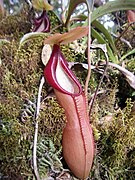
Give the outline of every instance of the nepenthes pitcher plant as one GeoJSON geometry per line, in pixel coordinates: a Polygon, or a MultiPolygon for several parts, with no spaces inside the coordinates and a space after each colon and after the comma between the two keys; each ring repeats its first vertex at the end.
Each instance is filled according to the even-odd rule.
{"type": "Polygon", "coordinates": [[[53,44],[52,51],[44,69],[44,76],[46,80],[53,88],[57,99],[62,108],[64,108],[65,112],[66,120],[66,125],[63,131],[62,143],[63,151],[63,156],[67,164],[75,176],[81,179],[87,178],[91,169],[93,161],[94,155],[94,140],[91,126],[89,122],[88,108],[87,99],[83,90],[80,83],[77,78],[68,66],[68,63],[64,57],[60,49],[60,44],[64,44],[76,38],[80,38],[85,35],[86,35],[88,31],[87,27],[79,27],[76,32],[79,34],[74,37],[74,30],[69,31],[68,33],[62,34],[57,34],[45,40],[45,44],[53,44]]]}

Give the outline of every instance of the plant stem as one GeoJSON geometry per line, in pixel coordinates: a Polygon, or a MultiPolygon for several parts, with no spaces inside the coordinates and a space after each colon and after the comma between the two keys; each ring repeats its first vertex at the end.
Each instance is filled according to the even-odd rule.
{"type": "Polygon", "coordinates": [[[33,166],[35,177],[37,180],[40,180],[40,178],[37,165],[37,159],[36,154],[37,148],[37,144],[38,130],[38,121],[36,121],[35,124],[35,130],[34,139],[33,152],[33,166]]]}
{"type": "Polygon", "coordinates": [[[36,180],[40,180],[40,178],[37,165],[37,155],[36,157],[37,149],[37,145],[38,131],[38,118],[40,107],[40,102],[42,89],[45,79],[44,81],[44,77],[42,77],[40,83],[38,92],[37,103],[36,111],[35,116],[35,121],[36,119],[35,126],[34,140],[33,151],[33,167],[36,180]]]}
{"type": "Polygon", "coordinates": [[[88,29],[89,27],[88,34],[88,73],[86,78],[85,87],[85,95],[87,99],[88,97],[88,86],[91,74],[91,61],[90,52],[91,38],[91,10],[88,14],[88,29]]]}
{"type": "Polygon", "coordinates": [[[104,65],[106,65],[102,76],[98,85],[95,92],[94,96],[91,101],[90,106],[89,117],[91,115],[92,109],[93,106],[98,93],[99,87],[100,87],[102,82],[103,82],[104,77],[107,71],[108,64],[109,60],[107,53],[107,49],[105,45],[105,50],[102,49],[104,52],[106,59],[106,64],[104,65]]]}

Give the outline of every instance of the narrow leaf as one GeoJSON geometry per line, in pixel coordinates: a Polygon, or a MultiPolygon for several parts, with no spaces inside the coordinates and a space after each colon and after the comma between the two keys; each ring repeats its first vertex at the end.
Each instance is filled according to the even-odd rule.
{"type": "Polygon", "coordinates": [[[128,56],[134,54],[135,54],[135,49],[134,49],[130,51],[129,52],[122,56],[120,60],[122,61],[123,60],[128,56]]]}
{"type": "MultiPolygon", "coordinates": [[[[80,14],[71,18],[70,23],[72,21],[85,21],[87,18],[87,16],[83,14],[80,14]]],[[[79,22],[77,22],[77,23],[78,23],[79,22]]]]}
{"type": "Polygon", "coordinates": [[[111,1],[106,3],[105,5],[101,6],[95,10],[94,11],[92,14],[92,22],[98,18],[106,14],[108,14],[112,12],[123,10],[134,10],[135,8],[135,0],[114,0],[116,1],[111,1]]]}
{"type": "Polygon", "coordinates": [[[70,18],[75,9],[78,5],[82,3],[86,3],[88,7],[88,10],[91,11],[93,3],[93,0],[70,0],[69,4],[68,13],[66,21],[65,25],[66,24],[67,25],[70,18]]]}
{"type": "Polygon", "coordinates": [[[70,17],[74,11],[77,6],[82,3],[84,3],[85,0],[75,0],[77,1],[73,0],[70,0],[68,9],[68,13],[66,21],[65,25],[66,24],[67,24],[70,18],[70,17]]]}
{"type": "Polygon", "coordinates": [[[99,21],[95,20],[96,21],[93,21],[92,25],[101,32],[102,32],[105,37],[106,41],[107,40],[114,52],[116,52],[116,49],[115,44],[110,33],[109,32],[104,26],[105,25],[102,25],[99,21]]]}
{"type": "Polygon", "coordinates": [[[39,37],[45,37],[48,35],[46,33],[38,32],[31,32],[26,34],[21,38],[20,42],[20,46],[18,47],[20,47],[24,44],[31,39],[33,39],[39,37]]]}
{"type": "Polygon", "coordinates": [[[113,51],[112,53],[112,51],[110,47],[103,37],[93,28],[91,30],[92,35],[96,40],[97,38],[97,40],[99,44],[106,44],[107,48],[107,52],[110,58],[113,62],[117,62],[116,56],[115,58],[113,51]]]}

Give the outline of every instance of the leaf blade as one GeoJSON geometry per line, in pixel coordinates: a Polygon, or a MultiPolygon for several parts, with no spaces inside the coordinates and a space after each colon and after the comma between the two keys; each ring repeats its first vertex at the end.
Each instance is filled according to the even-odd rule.
{"type": "Polygon", "coordinates": [[[133,0],[127,0],[129,1],[123,0],[114,0],[116,1],[107,2],[105,5],[101,6],[95,10],[93,11],[92,16],[92,20],[91,20],[92,22],[98,18],[106,14],[108,14],[115,11],[126,10],[134,10],[135,8],[135,1],[133,0]]]}
{"type": "Polygon", "coordinates": [[[115,53],[116,51],[116,49],[115,44],[110,33],[109,32],[99,21],[95,20],[96,21],[93,21],[92,25],[101,32],[102,32],[108,41],[108,42],[115,53]]]}
{"type": "Polygon", "coordinates": [[[93,28],[91,30],[92,36],[98,40],[98,43],[102,44],[106,44],[107,48],[107,52],[111,60],[116,63],[117,62],[117,58],[115,57],[113,52],[112,51],[110,47],[103,37],[93,28]]]}

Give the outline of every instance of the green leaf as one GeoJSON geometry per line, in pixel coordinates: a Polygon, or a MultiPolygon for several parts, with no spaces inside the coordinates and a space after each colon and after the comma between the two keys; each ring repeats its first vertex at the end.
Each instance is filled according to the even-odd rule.
{"type": "Polygon", "coordinates": [[[92,25],[101,32],[102,32],[106,39],[110,45],[114,52],[116,52],[116,49],[115,44],[111,35],[108,30],[103,26],[105,25],[102,25],[99,21],[95,20],[96,21],[93,21],[92,25]]]}
{"type": "Polygon", "coordinates": [[[113,52],[112,51],[110,47],[104,38],[93,28],[91,30],[92,35],[96,40],[97,38],[98,43],[105,44],[106,44],[107,48],[107,52],[111,60],[116,63],[117,62],[117,58],[115,57],[113,52]]]}
{"type": "Polygon", "coordinates": [[[66,24],[67,25],[70,18],[70,17],[74,11],[77,6],[82,3],[84,3],[84,0],[75,0],[77,1],[73,0],[70,0],[68,9],[68,13],[66,21],[65,25],[66,24]]]}
{"type": "Polygon", "coordinates": [[[130,51],[121,57],[120,61],[124,60],[127,56],[134,54],[135,54],[135,49],[134,49],[130,51]]]}
{"type": "MultiPolygon", "coordinates": [[[[99,21],[95,20],[95,22],[94,20],[92,24],[93,26],[94,27],[100,31],[105,37],[107,41],[110,45],[113,51],[116,52],[116,49],[115,44],[111,35],[108,30],[103,26],[105,25],[102,25],[99,21]]],[[[87,18],[87,16],[83,15],[77,15],[79,16],[74,16],[72,19],[72,20],[77,19],[79,19],[81,21],[85,21],[87,18]]],[[[79,26],[78,25],[78,23],[74,23],[72,26],[72,28],[75,27],[79,26]]],[[[83,25],[81,22],[80,26],[83,25]]]]}
{"type": "Polygon", "coordinates": [[[93,4],[93,0],[70,0],[68,10],[68,11],[67,15],[68,13],[65,25],[67,25],[72,14],[77,6],[82,3],[86,3],[88,7],[88,10],[91,11],[92,9],[93,4]]]}
{"type": "Polygon", "coordinates": [[[33,39],[39,37],[45,37],[48,35],[46,33],[38,32],[31,32],[26,34],[21,38],[19,48],[24,44],[31,39],[33,39]]]}
{"type": "Polygon", "coordinates": [[[106,14],[108,14],[112,12],[123,10],[134,10],[135,8],[135,0],[114,0],[116,1],[107,2],[105,5],[101,6],[95,10],[94,11],[92,14],[92,22],[98,18],[106,14]]]}
{"type": "MultiPolygon", "coordinates": [[[[7,43],[9,43],[11,42],[5,39],[0,39],[0,47],[1,49],[3,45],[7,43]]],[[[2,65],[2,61],[0,56],[0,67],[2,65]]]]}
{"type": "Polygon", "coordinates": [[[87,18],[87,16],[83,14],[78,14],[80,15],[75,16],[70,20],[73,21],[79,21],[77,20],[81,21],[85,21],[87,18]]]}
{"type": "Polygon", "coordinates": [[[135,96],[135,90],[132,94],[132,96],[135,96]]]}

